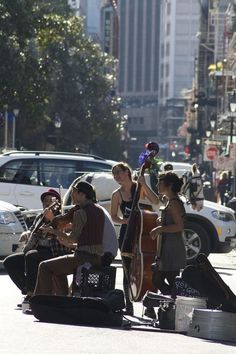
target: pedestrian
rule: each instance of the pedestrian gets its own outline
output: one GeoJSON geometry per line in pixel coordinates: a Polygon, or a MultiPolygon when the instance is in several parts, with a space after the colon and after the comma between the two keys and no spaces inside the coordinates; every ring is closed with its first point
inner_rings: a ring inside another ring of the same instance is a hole
{"type": "Polygon", "coordinates": [[[172,164],[170,163],[165,163],[164,166],[164,172],[173,171],[173,169],[174,169],[172,164]]]}
{"type": "MultiPolygon", "coordinates": [[[[72,225],[72,229],[69,234],[57,229],[48,228],[47,231],[55,235],[60,243],[65,246],[76,250],[73,254],[60,257],[41,262],[39,268],[36,286],[34,291],[34,295],[44,294],[45,295],[53,295],[53,279],[56,279],[58,287],[58,293],[55,295],[68,295],[64,288],[62,279],[73,273],[79,266],[85,263],[89,263],[93,266],[101,266],[103,262],[105,242],[104,230],[108,231],[112,229],[106,226],[107,219],[108,217],[103,208],[96,203],[96,194],[94,188],[90,183],[81,181],[74,185],[71,193],[72,201],[78,208],[73,212],[72,225]]],[[[113,253],[113,258],[117,252],[115,250],[116,246],[114,245],[107,251],[113,253]]]]}
{"type": "MultiPolygon", "coordinates": [[[[50,238],[44,233],[40,227],[41,224],[48,225],[55,216],[60,214],[60,195],[55,189],[50,189],[41,195],[41,200],[43,207],[43,212],[36,217],[30,229],[22,233],[19,242],[26,242],[23,251],[7,256],[4,261],[4,267],[12,280],[25,296],[23,301],[27,302],[28,298],[32,296],[36,283],[38,268],[41,261],[69,253],[70,249],[60,244],[56,239],[50,238]]],[[[63,287],[68,287],[67,281],[65,282],[63,287]]],[[[20,308],[21,304],[18,305],[20,308]]]]}
{"type": "Polygon", "coordinates": [[[217,193],[220,200],[221,205],[225,205],[226,200],[225,195],[230,189],[230,184],[228,176],[228,172],[227,171],[223,171],[220,175],[220,178],[217,187],[217,193]]]}
{"type": "Polygon", "coordinates": [[[141,183],[141,192],[142,198],[147,198],[150,202],[154,204],[158,204],[159,200],[158,196],[156,195],[146,183],[144,176],[139,176],[137,182],[133,180],[132,175],[132,171],[129,165],[123,162],[120,162],[113,166],[112,171],[113,176],[115,181],[121,186],[113,192],[111,200],[111,215],[113,222],[121,225],[119,237],[119,248],[121,252],[121,255],[124,273],[123,276],[123,285],[125,297],[126,305],[126,314],[133,315],[133,305],[129,298],[129,281],[128,277],[131,261],[130,254],[121,251],[123,249],[130,249],[129,240],[124,239],[127,227],[129,220],[129,216],[132,206],[134,196],[137,185],[137,183],[141,183]],[[124,247],[125,243],[127,245],[124,247]]]}
{"type": "Polygon", "coordinates": [[[185,210],[183,203],[178,195],[183,184],[183,180],[177,176],[178,175],[171,171],[159,175],[157,187],[160,194],[164,195],[166,199],[166,204],[160,218],[157,219],[157,226],[151,230],[150,235],[153,240],[160,236],[160,241],[159,245],[160,249],[160,256],[157,262],[153,276],[153,284],[160,290],[163,295],[171,295],[175,284],[175,279],[179,274],[181,269],[185,267],[186,263],[186,254],[183,237],[185,210]]]}

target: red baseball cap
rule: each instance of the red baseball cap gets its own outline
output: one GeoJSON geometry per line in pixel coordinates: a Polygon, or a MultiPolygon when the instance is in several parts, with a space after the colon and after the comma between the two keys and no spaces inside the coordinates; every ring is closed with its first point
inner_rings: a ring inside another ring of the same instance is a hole
{"type": "Polygon", "coordinates": [[[56,199],[60,201],[61,197],[60,199],[60,195],[56,190],[52,189],[50,189],[46,192],[42,193],[41,198],[42,203],[43,201],[43,199],[47,196],[49,195],[56,198],[56,199]]]}

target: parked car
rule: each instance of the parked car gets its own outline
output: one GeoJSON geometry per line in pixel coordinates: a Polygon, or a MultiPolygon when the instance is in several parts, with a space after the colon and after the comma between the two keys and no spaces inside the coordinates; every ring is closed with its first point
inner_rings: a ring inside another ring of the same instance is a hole
{"type": "Polygon", "coordinates": [[[6,202],[0,201],[0,258],[3,258],[17,250],[18,251],[22,249],[22,245],[18,241],[20,236],[22,232],[27,230],[27,226],[23,215],[20,209],[15,206],[11,204],[6,202]]]}
{"type": "MultiPolygon", "coordinates": [[[[185,203],[186,215],[186,219],[184,231],[184,238],[188,262],[193,262],[199,253],[204,252],[207,256],[210,253],[227,253],[236,247],[236,222],[234,210],[216,203],[205,200],[203,209],[200,211],[193,210],[189,204],[187,204],[185,198],[182,199],[185,203]]],[[[105,207],[110,212],[110,198],[112,191],[116,189],[119,185],[114,180],[110,173],[90,173],[82,177],[83,180],[87,180],[95,186],[99,203],[105,207]]],[[[74,181],[64,196],[63,203],[64,208],[67,208],[71,204],[70,196],[70,192],[73,185],[76,181],[74,181]]],[[[150,186],[149,175],[145,175],[150,186]]],[[[116,225],[117,233],[119,232],[119,225],[116,225]]],[[[150,204],[146,200],[141,202],[143,203],[150,204]]],[[[159,208],[156,208],[157,213],[159,213],[159,208]]],[[[175,172],[179,174],[181,170],[175,172]]]]}
{"type": "Polygon", "coordinates": [[[106,160],[100,157],[94,155],[84,154],[48,152],[30,151],[14,151],[0,155],[0,199],[18,206],[22,206],[28,209],[36,209],[41,208],[40,195],[50,188],[59,188],[62,196],[75,178],[86,172],[95,171],[111,171],[115,161],[106,160]]]}

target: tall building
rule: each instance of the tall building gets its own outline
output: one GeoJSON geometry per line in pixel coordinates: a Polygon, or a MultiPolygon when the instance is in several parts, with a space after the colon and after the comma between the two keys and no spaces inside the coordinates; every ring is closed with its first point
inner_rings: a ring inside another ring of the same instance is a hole
{"type": "Polygon", "coordinates": [[[162,128],[158,132],[159,139],[163,144],[165,148],[164,154],[166,158],[180,159],[184,149],[184,142],[182,138],[178,136],[177,131],[183,122],[185,105],[184,93],[191,89],[195,71],[195,58],[198,53],[198,42],[197,33],[199,32],[200,14],[200,9],[199,2],[195,0],[162,0],[161,3],[160,48],[159,73],[159,116],[158,125],[162,128]]]}
{"type": "Polygon", "coordinates": [[[101,32],[101,42],[102,50],[106,53],[111,55],[116,58],[118,58],[118,54],[119,32],[119,19],[117,5],[117,0],[101,0],[101,24],[100,28],[101,32]]]}
{"type": "Polygon", "coordinates": [[[129,140],[127,148],[128,152],[128,160],[133,166],[137,166],[138,156],[144,149],[144,144],[152,139],[156,141],[157,131],[158,83],[159,40],[160,12],[160,0],[118,0],[119,18],[119,93],[123,99],[123,104],[120,112],[127,118],[127,126],[129,133],[129,140]]]}
{"type": "Polygon", "coordinates": [[[73,9],[74,9],[76,14],[80,16],[84,17],[84,21],[85,33],[89,36],[96,42],[100,44],[101,44],[100,25],[100,9],[102,0],[68,0],[68,2],[73,9]]]}

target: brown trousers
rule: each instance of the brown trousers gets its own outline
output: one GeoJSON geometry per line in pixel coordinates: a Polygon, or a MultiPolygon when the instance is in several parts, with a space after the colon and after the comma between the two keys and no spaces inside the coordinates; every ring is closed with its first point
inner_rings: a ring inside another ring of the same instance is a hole
{"type": "Polygon", "coordinates": [[[73,272],[78,266],[88,262],[95,266],[99,266],[101,263],[101,257],[97,255],[88,253],[88,252],[81,251],[74,255],[67,255],[51,259],[40,263],[38,273],[36,285],[34,292],[34,295],[40,295],[38,294],[47,295],[61,295],[65,296],[68,295],[67,275],[75,273],[73,272]],[[55,289],[55,292],[52,290],[55,289]]]}

